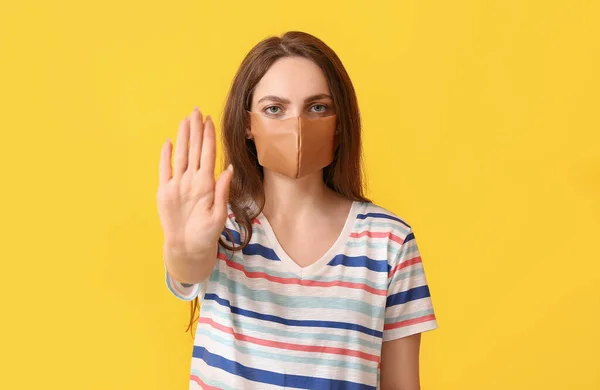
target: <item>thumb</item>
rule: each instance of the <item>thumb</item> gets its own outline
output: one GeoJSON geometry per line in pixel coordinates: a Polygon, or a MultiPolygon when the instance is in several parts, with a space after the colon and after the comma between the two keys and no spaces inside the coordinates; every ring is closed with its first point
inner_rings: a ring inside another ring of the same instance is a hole
{"type": "Polygon", "coordinates": [[[229,200],[230,186],[233,176],[233,168],[231,163],[219,176],[215,185],[215,198],[214,203],[215,211],[222,216],[226,217],[227,209],[227,205],[229,200]]]}

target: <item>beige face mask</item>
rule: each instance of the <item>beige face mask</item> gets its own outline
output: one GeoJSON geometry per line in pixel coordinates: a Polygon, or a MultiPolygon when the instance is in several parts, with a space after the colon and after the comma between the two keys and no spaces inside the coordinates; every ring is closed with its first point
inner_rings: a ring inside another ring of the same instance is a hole
{"type": "Polygon", "coordinates": [[[337,141],[336,132],[337,120],[336,115],[314,118],[296,117],[282,120],[268,117],[260,114],[250,112],[250,128],[257,150],[259,164],[265,168],[269,169],[291,178],[298,179],[328,166],[333,160],[337,141]]]}

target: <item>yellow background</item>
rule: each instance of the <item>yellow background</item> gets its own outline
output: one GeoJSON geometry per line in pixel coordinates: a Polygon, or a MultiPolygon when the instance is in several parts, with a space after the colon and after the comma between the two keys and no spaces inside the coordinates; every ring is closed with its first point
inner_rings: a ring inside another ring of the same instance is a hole
{"type": "Polygon", "coordinates": [[[375,2],[141,1],[3,1],[0,10],[0,123],[2,304],[0,389],[187,389],[192,338],[184,333],[189,306],[171,296],[165,287],[161,251],[162,238],[155,205],[159,151],[166,137],[175,138],[178,122],[196,105],[219,119],[229,84],[244,54],[262,38],[296,28],[324,39],[342,58],[356,86],[364,122],[366,163],[372,200],[398,213],[414,226],[424,258],[440,328],[423,336],[422,389],[600,389],[600,236],[600,46],[599,7],[595,1],[401,1],[375,2]]]}

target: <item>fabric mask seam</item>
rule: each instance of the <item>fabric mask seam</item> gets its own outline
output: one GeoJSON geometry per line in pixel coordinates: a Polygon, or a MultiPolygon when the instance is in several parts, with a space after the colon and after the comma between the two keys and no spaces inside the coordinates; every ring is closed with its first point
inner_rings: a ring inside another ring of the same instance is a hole
{"type": "Polygon", "coordinates": [[[296,179],[300,178],[301,166],[301,162],[302,140],[302,119],[299,115],[298,120],[297,142],[297,151],[296,156],[297,160],[296,175],[296,179]]]}

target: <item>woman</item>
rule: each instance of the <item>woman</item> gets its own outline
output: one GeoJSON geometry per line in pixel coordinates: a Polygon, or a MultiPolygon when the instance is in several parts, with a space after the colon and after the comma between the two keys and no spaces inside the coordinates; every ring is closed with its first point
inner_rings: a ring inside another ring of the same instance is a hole
{"type": "Polygon", "coordinates": [[[301,388],[308,389],[418,389],[420,333],[437,327],[425,275],[411,227],[397,216],[365,199],[362,188],[360,119],[355,90],[338,56],[320,40],[303,32],[289,32],[280,37],[271,37],[257,44],[244,59],[234,79],[224,112],[222,136],[227,167],[215,181],[215,129],[212,119],[196,109],[180,125],[172,168],[172,144],[166,141],[161,153],[158,205],[164,236],[164,256],[167,286],[180,300],[202,300],[193,350],[190,388],[253,389],[301,388]]]}

